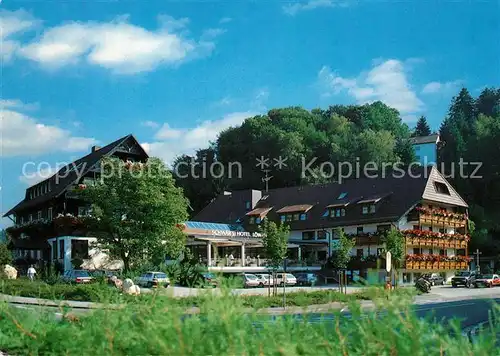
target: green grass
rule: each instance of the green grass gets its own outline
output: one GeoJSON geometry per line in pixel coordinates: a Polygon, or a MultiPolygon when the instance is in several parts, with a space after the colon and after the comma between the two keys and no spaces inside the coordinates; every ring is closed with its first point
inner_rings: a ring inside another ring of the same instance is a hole
{"type": "MultiPolygon", "coordinates": [[[[139,297],[124,296],[117,289],[106,284],[73,285],[60,283],[56,284],[48,284],[41,281],[31,281],[24,279],[16,280],[0,280],[0,293],[24,297],[30,297],[57,301],[62,300],[84,301],[106,303],[127,303],[137,299],[147,302],[157,298],[170,299],[170,303],[182,307],[198,307],[205,302],[204,294],[210,294],[214,289],[201,290],[201,296],[192,296],[172,299],[170,289],[161,289],[152,294],[144,294],[139,297]]],[[[300,307],[319,304],[326,304],[336,302],[348,302],[356,300],[369,300],[379,297],[385,297],[387,293],[383,289],[373,288],[361,292],[349,294],[342,294],[334,290],[318,290],[309,292],[303,291],[286,294],[286,306],[296,306],[300,307]]],[[[277,296],[257,295],[238,296],[239,300],[243,306],[257,309],[283,306],[283,297],[279,288],[277,296]]],[[[391,292],[392,294],[413,296],[415,290],[411,288],[401,288],[391,292]]],[[[230,286],[224,284],[220,291],[225,295],[230,290],[230,286]]]]}
{"type": "Polygon", "coordinates": [[[185,309],[174,300],[155,295],[130,301],[123,310],[98,310],[87,316],[82,316],[77,320],[69,317],[57,322],[51,314],[13,309],[4,304],[0,304],[0,349],[14,355],[211,355],[315,355],[405,355],[412,356],[453,355],[496,356],[500,354],[494,344],[497,340],[491,335],[474,346],[459,334],[458,327],[452,334],[443,326],[419,319],[408,308],[409,303],[408,296],[394,295],[387,299],[382,291],[377,291],[380,300],[374,296],[376,304],[388,312],[378,317],[373,313],[367,318],[359,318],[360,308],[356,301],[351,301],[350,308],[355,317],[350,321],[311,324],[283,318],[273,323],[264,323],[257,329],[251,322],[263,320],[264,316],[248,312],[242,307],[247,303],[245,298],[225,294],[221,296],[206,295],[198,298],[201,314],[181,320],[185,309]]]}

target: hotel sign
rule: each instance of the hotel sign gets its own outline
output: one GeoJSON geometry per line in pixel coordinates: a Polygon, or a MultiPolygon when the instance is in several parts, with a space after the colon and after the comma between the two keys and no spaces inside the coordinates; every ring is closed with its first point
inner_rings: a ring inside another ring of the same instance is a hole
{"type": "Polygon", "coordinates": [[[255,238],[259,238],[263,237],[263,234],[259,233],[256,232],[252,233],[245,231],[241,231],[221,230],[211,230],[212,235],[230,237],[240,237],[255,238]]]}

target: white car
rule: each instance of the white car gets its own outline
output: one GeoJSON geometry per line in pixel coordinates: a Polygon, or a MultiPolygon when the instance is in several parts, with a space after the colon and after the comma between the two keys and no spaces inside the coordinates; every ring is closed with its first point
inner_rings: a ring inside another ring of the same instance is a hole
{"type": "Polygon", "coordinates": [[[258,287],[260,283],[260,281],[256,275],[252,274],[244,274],[243,276],[244,286],[245,288],[258,287]]]}
{"type": "Polygon", "coordinates": [[[280,285],[283,285],[285,282],[287,286],[288,285],[293,286],[297,284],[297,280],[295,276],[289,273],[278,273],[277,276],[276,283],[280,285]]]}
{"type": "Polygon", "coordinates": [[[137,278],[136,283],[140,286],[149,288],[162,286],[167,287],[170,285],[170,281],[166,273],[162,272],[146,272],[141,275],[141,276],[137,278]]]}
{"type": "Polygon", "coordinates": [[[259,284],[260,287],[268,286],[272,286],[274,285],[274,281],[272,276],[268,274],[255,274],[257,278],[258,278],[260,283],[259,284]]]}

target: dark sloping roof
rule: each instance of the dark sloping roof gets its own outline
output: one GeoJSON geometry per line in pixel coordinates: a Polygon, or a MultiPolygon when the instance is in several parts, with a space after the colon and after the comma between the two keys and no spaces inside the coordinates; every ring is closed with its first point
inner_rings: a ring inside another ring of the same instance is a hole
{"type": "MultiPolygon", "coordinates": [[[[421,201],[430,174],[433,167],[414,167],[411,174],[406,174],[402,177],[387,173],[385,177],[350,179],[340,183],[334,183],[322,185],[302,186],[273,189],[266,193],[268,197],[264,200],[260,200],[254,208],[274,207],[267,215],[271,220],[278,220],[277,211],[286,206],[297,205],[312,205],[313,207],[309,210],[307,219],[303,221],[294,221],[290,223],[292,229],[299,230],[327,227],[331,227],[396,221],[414,206],[421,201]],[[346,211],[345,216],[333,218],[323,217],[327,206],[350,201],[356,201],[373,197],[383,197],[376,205],[376,212],[372,214],[362,214],[362,209],[360,205],[352,203],[345,207],[346,211]],[[337,199],[342,192],[347,192],[347,199],[337,199]]],[[[235,191],[229,196],[220,196],[213,201],[194,218],[199,221],[232,222],[245,214],[245,196],[249,196],[249,190],[245,191],[235,191]]]]}
{"type": "Polygon", "coordinates": [[[411,138],[411,140],[412,144],[416,145],[417,144],[436,143],[438,141],[439,135],[437,134],[431,134],[433,135],[425,136],[420,136],[411,138]]]}
{"type": "MultiPolygon", "coordinates": [[[[68,166],[61,168],[56,174],[37,184],[42,184],[45,182],[50,181],[51,191],[48,192],[33,199],[27,199],[27,195],[22,201],[3,215],[4,217],[13,214],[14,212],[36,206],[39,204],[59,196],[61,194],[80,177],[76,170],[66,173],[67,169],[73,167],[79,167],[78,170],[81,176],[85,175],[100,159],[113,153],[114,150],[122,143],[128,139],[131,138],[137,142],[137,141],[133,135],[129,134],[97,150],[92,152],[85,156],[75,161],[68,166]]],[[[148,155],[144,152],[146,156],[148,155]]]]}

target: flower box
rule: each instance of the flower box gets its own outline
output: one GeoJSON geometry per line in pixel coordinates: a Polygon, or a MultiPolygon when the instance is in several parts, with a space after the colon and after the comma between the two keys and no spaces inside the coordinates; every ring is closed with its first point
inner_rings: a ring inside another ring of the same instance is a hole
{"type": "Polygon", "coordinates": [[[451,262],[447,261],[445,262],[444,263],[444,268],[446,269],[450,269],[450,263],[451,262]]]}
{"type": "Polygon", "coordinates": [[[406,265],[406,269],[412,270],[413,268],[414,270],[415,264],[412,260],[412,262],[407,262],[406,265]]]}
{"type": "Polygon", "coordinates": [[[466,262],[460,262],[460,269],[467,269],[468,265],[468,263],[466,262]]]}
{"type": "Polygon", "coordinates": [[[451,262],[450,263],[450,269],[457,269],[457,262],[453,261],[451,262]]]}
{"type": "Polygon", "coordinates": [[[432,269],[433,265],[433,262],[427,262],[426,265],[426,269],[432,269]]]}
{"type": "Polygon", "coordinates": [[[434,270],[438,270],[439,268],[439,264],[438,262],[434,262],[432,265],[432,269],[434,270]]]}
{"type": "Polygon", "coordinates": [[[435,246],[439,246],[440,242],[441,244],[441,239],[436,239],[436,238],[432,240],[432,245],[435,246]]]}
{"type": "Polygon", "coordinates": [[[432,246],[432,240],[430,239],[424,239],[423,244],[425,246],[432,246]]]}

